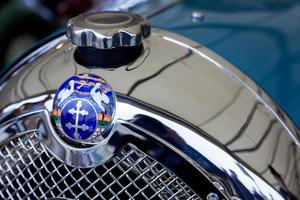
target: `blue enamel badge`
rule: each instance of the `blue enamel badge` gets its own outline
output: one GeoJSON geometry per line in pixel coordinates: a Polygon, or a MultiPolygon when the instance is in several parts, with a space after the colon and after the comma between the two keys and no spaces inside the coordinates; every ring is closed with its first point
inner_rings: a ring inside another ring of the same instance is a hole
{"type": "Polygon", "coordinates": [[[115,96],[107,82],[102,78],[94,74],[79,74],[70,78],[61,85],[56,94],[54,100],[52,117],[53,116],[55,124],[59,131],[73,140],[80,141],[90,141],[95,140],[110,126],[115,110],[115,96]]]}

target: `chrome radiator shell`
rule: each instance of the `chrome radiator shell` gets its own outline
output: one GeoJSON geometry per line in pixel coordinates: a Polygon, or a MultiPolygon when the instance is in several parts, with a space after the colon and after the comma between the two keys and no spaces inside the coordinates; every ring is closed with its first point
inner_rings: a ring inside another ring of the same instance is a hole
{"type": "MultiPolygon", "coordinates": [[[[216,182],[222,185],[224,194],[229,198],[234,197],[245,198],[249,195],[258,195],[264,198],[282,198],[274,188],[279,186],[277,181],[270,172],[268,165],[272,165],[283,177],[289,189],[299,195],[299,181],[296,176],[299,172],[299,167],[296,163],[299,159],[299,131],[292,122],[261,89],[246,76],[229,63],[204,47],[194,42],[165,31],[154,29],[151,37],[144,41],[144,52],[135,62],[111,71],[100,69],[88,69],[77,64],[74,60],[73,55],[75,48],[65,36],[60,36],[40,47],[35,51],[22,59],[1,79],[0,92],[1,99],[0,104],[1,144],[5,143],[21,133],[38,129],[37,123],[14,120],[18,117],[34,113],[42,113],[50,127],[49,114],[52,108],[53,94],[61,82],[76,73],[91,72],[100,75],[110,82],[114,90],[119,94],[116,112],[116,118],[126,131],[129,132],[127,125],[131,127],[131,131],[146,135],[166,146],[197,169],[212,183],[216,182]]],[[[40,132],[39,139],[50,152],[54,149],[48,141],[46,135],[53,131],[46,129],[44,135],[40,132]]],[[[67,155],[54,155],[59,159],[72,166],[76,160],[71,153],[67,155]]],[[[117,152],[113,150],[108,150],[107,159],[103,159],[103,164],[117,152]]],[[[175,165],[166,166],[167,160],[164,165],[177,174],[181,171],[172,169],[175,165]]],[[[156,160],[156,154],[151,155],[151,149],[144,151],[156,160]]],[[[96,165],[92,160],[87,164],[96,165]]],[[[188,184],[192,189],[197,186],[188,184]]],[[[181,173],[180,178],[185,177],[181,173]]]]}

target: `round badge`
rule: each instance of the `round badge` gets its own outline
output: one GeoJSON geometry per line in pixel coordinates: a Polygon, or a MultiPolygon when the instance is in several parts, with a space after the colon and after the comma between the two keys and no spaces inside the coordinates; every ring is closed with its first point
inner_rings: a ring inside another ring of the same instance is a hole
{"type": "Polygon", "coordinates": [[[65,136],[69,139],[79,142],[96,142],[102,139],[109,128],[113,119],[115,110],[115,95],[107,82],[99,76],[94,74],[80,74],[73,76],[64,82],[58,89],[54,99],[52,116],[57,129],[62,136],[65,136]]]}

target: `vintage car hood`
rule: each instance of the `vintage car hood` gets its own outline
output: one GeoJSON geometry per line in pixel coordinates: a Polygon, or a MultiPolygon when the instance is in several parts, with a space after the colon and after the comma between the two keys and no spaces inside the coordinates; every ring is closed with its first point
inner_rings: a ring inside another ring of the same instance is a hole
{"type": "Polygon", "coordinates": [[[270,2],[266,1],[252,2],[224,1],[220,0],[213,3],[209,1],[196,1],[190,0],[180,2],[168,9],[150,18],[153,25],[166,29],[192,39],[204,45],[228,60],[251,78],[267,92],[291,117],[299,127],[300,125],[300,108],[298,104],[300,100],[300,80],[298,75],[300,72],[300,40],[299,36],[300,30],[299,22],[300,16],[300,4],[296,1],[274,1],[270,2]],[[196,21],[192,19],[192,12],[202,12],[204,16],[204,20],[196,21]]]}

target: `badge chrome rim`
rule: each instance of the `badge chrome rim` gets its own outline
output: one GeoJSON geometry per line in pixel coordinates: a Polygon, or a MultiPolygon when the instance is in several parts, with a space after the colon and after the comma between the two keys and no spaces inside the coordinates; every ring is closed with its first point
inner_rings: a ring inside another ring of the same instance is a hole
{"type": "Polygon", "coordinates": [[[80,73],[73,76],[69,78],[61,84],[55,95],[53,103],[53,111],[51,112],[51,116],[52,122],[59,137],[63,139],[66,143],[74,145],[78,147],[82,145],[94,145],[99,143],[109,136],[112,131],[115,120],[116,106],[117,98],[116,100],[116,95],[112,89],[111,85],[103,78],[97,74],[89,73],[80,73]],[[77,100],[82,100],[87,103],[91,105],[91,106],[97,114],[96,121],[96,130],[88,137],[84,139],[77,139],[73,138],[67,133],[63,130],[61,122],[61,116],[57,116],[57,108],[60,108],[61,113],[67,104],[68,105],[71,101],[75,101],[77,100]],[[106,125],[100,132],[97,132],[98,126],[99,121],[98,116],[99,113],[93,105],[93,103],[98,103],[95,101],[92,103],[86,99],[87,97],[90,101],[92,97],[91,94],[88,96],[84,96],[80,90],[75,89],[79,85],[75,86],[75,84],[79,82],[74,81],[74,89],[73,93],[69,97],[61,101],[58,101],[58,95],[60,91],[66,87],[62,87],[69,84],[69,82],[76,78],[82,81],[82,79],[90,79],[90,77],[102,80],[105,84],[108,90],[105,94],[110,93],[110,100],[109,105],[111,109],[110,121],[106,125]],[[74,94],[79,94],[81,97],[74,97],[74,94]],[[57,123],[58,117],[61,124],[57,123]]]}

